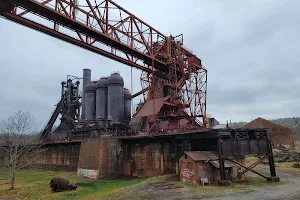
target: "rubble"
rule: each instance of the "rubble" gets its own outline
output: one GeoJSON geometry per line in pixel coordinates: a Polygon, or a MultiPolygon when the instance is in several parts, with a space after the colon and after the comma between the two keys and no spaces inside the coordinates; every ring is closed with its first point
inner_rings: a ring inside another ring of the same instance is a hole
{"type": "Polygon", "coordinates": [[[300,152],[292,150],[285,149],[279,150],[280,149],[275,149],[273,150],[274,158],[275,162],[300,162],[300,152]]]}
{"type": "Polygon", "coordinates": [[[300,168],[300,163],[298,162],[296,163],[294,163],[293,166],[295,168],[300,168]]]}

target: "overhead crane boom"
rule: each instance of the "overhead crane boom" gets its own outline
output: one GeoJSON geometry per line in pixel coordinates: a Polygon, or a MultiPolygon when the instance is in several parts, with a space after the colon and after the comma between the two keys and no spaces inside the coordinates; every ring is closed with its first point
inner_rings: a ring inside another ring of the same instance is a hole
{"type": "MultiPolygon", "coordinates": [[[[111,1],[104,1],[100,4],[93,6],[90,0],[86,1],[88,7],[80,7],[71,0],[15,0],[5,4],[15,5],[11,12],[2,13],[3,17],[37,30],[79,46],[86,48],[100,54],[145,71],[151,71],[149,67],[142,64],[138,64],[139,59],[145,62],[150,63],[154,62],[156,68],[162,71],[166,71],[167,64],[155,59],[155,55],[160,51],[153,48],[154,44],[161,44],[166,41],[166,37],[158,31],[116,4],[111,1]],[[50,28],[27,17],[28,13],[32,13],[41,16],[50,20],[54,24],[50,28]],[[111,24],[117,21],[109,12],[114,9],[118,9],[125,17],[121,17],[117,23],[111,24]],[[119,55],[120,52],[113,53],[106,50],[102,47],[97,46],[101,43],[111,47],[116,50],[122,51],[125,55],[119,55]],[[69,28],[76,34],[75,38],[58,29],[60,25],[69,28]]],[[[0,0],[6,2],[6,0],[0,0]]]]}
{"type": "MultiPolygon", "coordinates": [[[[0,0],[0,15],[10,20],[26,26],[107,57],[143,71],[141,79],[143,90],[144,99],[147,100],[163,97],[164,89],[170,97],[169,105],[173,105],[184,109],[188,108],[189,114],[195,122],[195,118],[202,118],[202,126],[205,127],[207,70],[203,67],[200,59],[190,51],[183,47],[181,43],[177,41],[171,36],[166,36],[159,31],[120,6],[110,0],[105,0],[98,3],[90,0],[81,0],[78,4],[76,0],[0,0]],[[178,104],[178,98],[181,98],[181,103],[178,104]],[[165,90],[166,85],[170,89],[165,90]]],[[[181,116],[178,112],[177,116],[181,116]]]]}

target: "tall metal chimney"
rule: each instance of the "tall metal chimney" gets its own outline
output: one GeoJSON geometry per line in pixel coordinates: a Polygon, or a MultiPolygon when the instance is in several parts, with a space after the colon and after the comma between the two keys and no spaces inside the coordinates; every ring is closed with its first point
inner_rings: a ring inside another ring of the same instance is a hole
{"type": "Polygon", "coordinates": [[[82,112],[81,119],[84,120],[85,118],[85,87],[90,81],[91,83],[91,70],[89,69],[83,69],[83,77],[82,92],[83,93],[82,96],[82,112]]]}

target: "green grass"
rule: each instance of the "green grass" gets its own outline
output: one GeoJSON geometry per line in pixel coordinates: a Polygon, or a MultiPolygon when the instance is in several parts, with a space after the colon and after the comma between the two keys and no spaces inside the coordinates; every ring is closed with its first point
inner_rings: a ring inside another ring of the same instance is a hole
{"type": "Polygon", "coordinates": [[[284,162],[280,163],[275,163],[276,169],[280,170],[281,171],[290,173],[294,175],[300,176],[300,168],[294,168],[293,165],[295,162],[284,162]]]}
{"type": "Polygon", "coordinates": [[[300,146],[300,141],[294,141],[294,145],[296,149],[297,147],[299,150],[300,146]]]}
{"type": "Polygon", "coordinates": [[[121,179],[123,180],[115,179],[101,179],[95,180],[84,178],[77,177],[77,174],[74,172],[62,172],[46,171],[26,170],[22,170],[16,173],[16,177],[15,190],[9,190],[9,178],[6,172],[0,170],[0,197],[12,199],[28,199],[32,200],[37,199],[58,199],[62,200],[66,199],[100,199],[105,196],[110,194],[114,191],[118,189],[135,185],[141,183],[144,179],[121,179]],[[69,179],[71,184],[74,184],[78,186],[77,190],[64,192],[55,193],[51,191],[49,184],[50,180],[54,177],[61,177],[69,179]]]}
{"type": "Polygon", "coordinates": [[[222,186],[214,185],[202,187],[200,186],[190,186],[189,191],[191,193],[196,197],[202,197],[200,198],[207,197],[215,197],[228,195],[235,194],[243,194],[252,192],[260,188],[271,187],[276,187],[288,183],[283,181],[279,182],[267,182],[264,178],[260,177],[247,177],[247,181],[239,183],[234,183],[230,186],[222,186]]]}
{"type": "MultiPolygon", "coordinates": [[[[91,200],[98,199],[104,199],[116,196],[119,197],[124,197],[131,190],[123,190],[123,188],[133,187],[147,182],[168,177],[168,175],[151,177],[147,179],[103,179],[95,180],[77,177],[76,172],[62,172],[46,171],[26,170],[22,170],[17,173],[16,179],[15,190],[9,190],[9,178],[6,172],[0,170],[0,197],[11,199],[26,199],[30,200],[41,199],[56,199],[60,200],[79,199],[87,199],[91,200]],[[78,186],[77,190],[57,193],[52,192],[49,186],[49,182],[54,177],[63,177],[69,179],[71,184],[74,184],[78,186]]],[[[202,187],[200,186],[190,186],[180,182],[176,182],[176,184],[182,185],[189,190],[187,191],[197,197],[206,197],[225,195],[223,194],[243,193],[252,192],[258,188],[265,187],[275,187],[286,183],[285,182],[273,183],[268,183],[264,178],[254,178],[248,177],[247,182],[226,187],[214,185],[202,187]]]]}
{"type": "MultiPolygon", "coordinates": [[[[277,170],[294,174],[295,175],[300,176],[300,168],[294,168],[293,165],[296,162],[279,162],[281,163],[275,162],[275,164],[276,170],[277,170]]],[[[250,157],[246,157],[246,162],[248,166],[255,162],[257,159],[257,157],[253,156],[248,156],[250,157]]],[[[258,167],[267,169],[270,166],[267,164],[259,164],[258,167]]]]}

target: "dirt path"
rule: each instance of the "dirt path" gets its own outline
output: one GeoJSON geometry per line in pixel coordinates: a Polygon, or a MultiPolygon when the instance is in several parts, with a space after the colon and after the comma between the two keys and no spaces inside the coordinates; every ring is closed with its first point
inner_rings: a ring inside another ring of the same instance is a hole
{"type": "Polygon", "coordinates": [[[232,195],[214,198],[206,198],[206,200],[213,200],[211,199],[218,200],[251,200],[255,199],[260,200],[296,200],[300,199],[300,177],[289,173],[277,171],[277,175],[280,177],[281,181],[285,181],[288,183],[277,187],[266,187],[258,189],[255,191],[250,193],[244,194],[232,195]]]}
{"type": "MultiPolygon", "coordinates": [[[[109,199],[118,200],[132,199],[133,200],[150,200],[154,199],[179,200],[185,199],[190,200],[200,199],[211,200],[254,200],[252,199],[261,200],[293,200],[300,199],[300,177],[289,173],[283,172],[278,172],[278,175],[282,181],[287,183],[279,186],[265,186],[261,188],[250,189],[234,190],[227,188],[213,187],[215,186],[207,187],[203,187],[199,186],[199,191],[196,187],[186,186],[180,188],[176,187],[177,184],[173,185],[177,181],[175,177],[172,178],[175,180],[165,179],[155,181],[151,183],[146,183],[137,187],[135,187],[119,191],[107,198],[109,199]],[[198,190],[193,192],[193,188],[198,190]]],[[[254,176],[252,173],[247,176],[254,176]]],[[[265,169],[261,169],[260,171],[265,171],[265,169]]]]}

